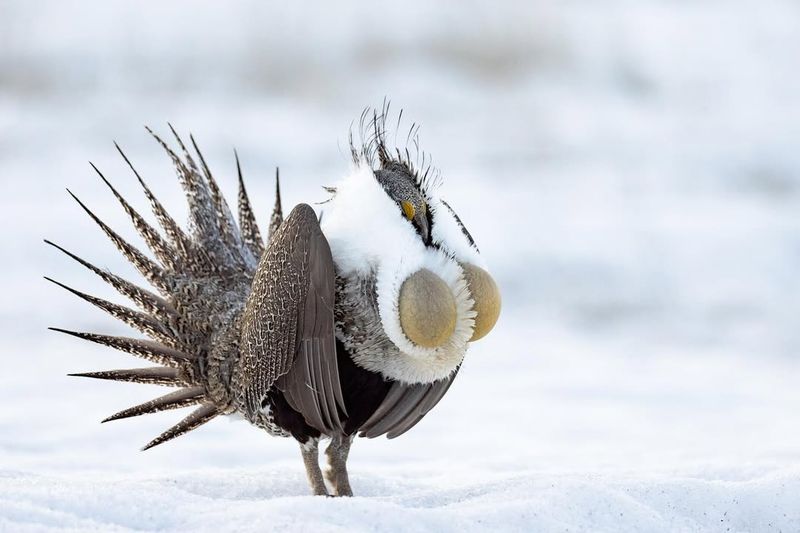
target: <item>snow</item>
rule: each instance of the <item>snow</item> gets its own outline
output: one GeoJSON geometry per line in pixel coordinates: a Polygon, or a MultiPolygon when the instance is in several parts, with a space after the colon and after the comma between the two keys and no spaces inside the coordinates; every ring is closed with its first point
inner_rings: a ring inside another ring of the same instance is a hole
{"type": "Polygon", "coordinates": [[[481,481],[448,478],[444,485],[419,480],[388,480],[384,472],[358,475],[365,496],[345,500],[305,497],[303,483],[287,468],[254,471],[248,470],[205,472],[169,478],[126,477],[116,478],[102,477],[70,483],[68,493],[59,478],[20,475],[6,485],[6,523],[10,530],[23,531],[25,523],[83,531],[101,528],[106,531],[148,530],[207,531],[211,521],[223,524],[225,529],[238,531],[291,530],[358,531],[379,529],[413,531],[474,531],[497,530],[536,531],[590,530],[595,531],[691,531],[701,529],[729,531],[796,531],[797,517],[787,518],[785,508],[796,505],[797,475],[763,475],[747,481],[711,481],[689,477],[601,477],[578,474],[549,475],[545,480],[535,473],[499,476],[487,472],[481,481]],[[291,478],[292,482],[264,483],[264,475],[279,478],[291,478]],[[774,514],[774,522],[763,522],[764,511],[774,514]]]}
{"type": "Polygon", "coordinates": [[[0,3],[0,151],[2,279],[0,321],[0,531],[514,530],[535,531],[800,531],[800,481],[800,276],[800,70],[800,9],[792,0],[545,2],[452,6],[424,2],[300,4],[254,2],[0,3]],[[45,331],[48,325],[116,334],[130,333],[105,315],[40,278],[44,274],[115,302],[121,300],[95,276],[40,242],[43,236],[131,280],[139,278],[62,190],[67,185],[114,228],[139,243],[121,211],[85,162],[90,158],[137,207],[147,204],[110,141],[116,139],[176,218],[186,218],[180,193],[166,159],[140,127],[146,123],[165,134],[165,120],[194,133],[227,196],[235,193],[234,145],[241,158],[250,196],[264,226],[273,200],[273,168],[280,164],[285,206],[328,198],[320,185],[331,185],[348,170],[347,129],[365,105],[379,105],[386,94],[409,120],[422,122],[421,143],[443,172],[442,194],[469,228],[503,293],[504,311],[495,330],[471,348],[456,382],[437,408],[412,431],[396,440],[356,441],[350,459],[353,499],[311,498],[296,445],[237,422],[215,421],[186,436],[142,454],[136,450],[182,416],[174,412],[100,425],[102,417],[160,394],[161,388],[66,378],[68,372],[137,366],[133,358],[45,331]]]}

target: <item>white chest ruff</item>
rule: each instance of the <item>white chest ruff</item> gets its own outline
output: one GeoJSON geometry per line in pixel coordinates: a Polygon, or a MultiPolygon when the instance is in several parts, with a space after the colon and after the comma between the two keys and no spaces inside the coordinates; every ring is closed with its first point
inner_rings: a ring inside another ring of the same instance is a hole
{"type": "MultiPolygon", "coordinates": [[[[402,217],[398,207],[386,194],[374,178],[370,168],[361,165],[338,185],[336,195],[325,210],[322,220],[322,229],[328,240],[339,274],[346,277],[356,275],[375,275],[378,312],[383,333],[392,344],[380,350],[366,349],[353,355],[357,364],[392,379],[408,383],[429,383],[449,376],[462,362],[474,325],[473,303],[459,261],[482,262],[476,250],[466,243],[443,241],[441,231],[437,232],[437,227],[451,229],[455,223],[449,211],[436,201],[431,201],[429,206],[434,217],[434,240],[441,244],[440,248],[425,246],[410,223],[402,217]],[[452,291],[456,305],[456,326],[449,339],[436,348],[426,348],[413,343],[404,333],[400,323],[399,296],[402,283],[419,269],[427,269],[440,277],[452,291]]],[[[446,231],[445,237],[467,240],[460,231],[446,231]]]]}

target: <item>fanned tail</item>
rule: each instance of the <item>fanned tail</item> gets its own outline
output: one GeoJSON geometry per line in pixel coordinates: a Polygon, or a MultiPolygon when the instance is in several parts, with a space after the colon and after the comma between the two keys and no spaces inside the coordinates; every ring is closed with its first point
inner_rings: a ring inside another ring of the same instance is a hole
{"type": "MultiPolygon", "coordinates": [[[[93,163],[93,168],[112,193],[155,258],[151,258],[125,240],[98,217],[69,190],[71,195],[127,259],[156,290],[157,294],[96,266],[51,241],[44,240],[97,275],[135,305],[137,310],[80,291],[47,277],[52,282],[137,330],[148,338],[123,337],[55,328],[50,329],[119,350],[152,362],[159,366],[69,374],[73,376],[134,383],[153,384],[178,388],[174,392],[119,412],[105,419],[109,421],[195,405],[200,406],[180,422],[147,444],[143,449],[147,449],[189,432],[226,411],[226,406],[214,402],[205,375],[205,361],[212,347],[212,336],[233,323],[232,319],[246,300],[255,268],[265,247],[244,185],[238,155],[236,159],[239,189],[238,198],[238,225],[194,138],[190,136],[193,155],[170,124],[182,158],[151,130],[147,129],[171,159],[189,204],[189,231],[184,230],[167,211],[117,144],[116,148],[135,176],[147,199],[160,230],[149,223],[119,192],[93,163]]],[[[269,229],[270,236],[282,221],[278,179],[276,174],[276,202],[269,229]]]]}

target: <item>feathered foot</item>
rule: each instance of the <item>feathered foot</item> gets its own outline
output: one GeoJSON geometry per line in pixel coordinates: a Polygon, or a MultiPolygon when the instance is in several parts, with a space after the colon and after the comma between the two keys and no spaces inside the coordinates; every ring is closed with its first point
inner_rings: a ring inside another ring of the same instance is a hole
{"type": "Polygon", "coordinates": [[[300,448],[308,479],[313,495],[318,496],[322,495],[327,496],[329,495],[325,485],[323,476],[318,461],[319,457],[318,450],[318,439],[310,439],[305,443],[301,443],[300,448]]]}
{"type": "Polygon", "coordinates": [[[353,437],[334,437],[325,452],[328,460],[328,468],[325,472],[325,477],[333,489],[335,496],[351,496],[353,495],[349,480],[346,464],[353,437]]]}

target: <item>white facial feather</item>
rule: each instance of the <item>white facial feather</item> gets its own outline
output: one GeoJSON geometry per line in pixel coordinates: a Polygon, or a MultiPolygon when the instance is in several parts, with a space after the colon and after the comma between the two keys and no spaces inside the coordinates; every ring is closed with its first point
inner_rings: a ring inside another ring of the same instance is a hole
{"type": "Polygon", "coordinates": [[[420,262],[426,248],[417,235],[410,221],[403,218],[400,208],[386,193],[374,177],[373,172],[367,165],[361,165],[337,185],[335,197],[327,204],[323,214],[321,228],[329,242],[335,262],[341,274],[346,276],[356,272],[367,273],[377,265],[397,263],[402,260],[420,262]]]}

